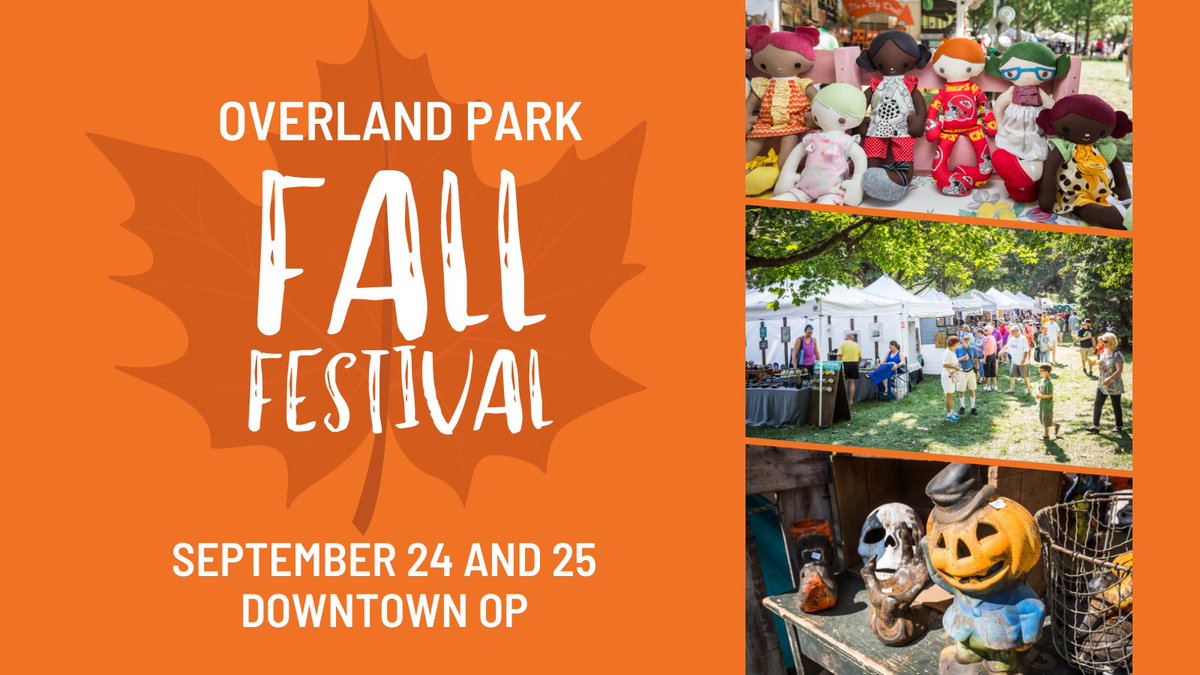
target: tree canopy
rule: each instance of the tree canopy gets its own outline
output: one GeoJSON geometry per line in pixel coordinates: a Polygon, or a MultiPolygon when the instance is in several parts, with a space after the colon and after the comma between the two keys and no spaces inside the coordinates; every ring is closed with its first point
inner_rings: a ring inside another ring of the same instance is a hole
{"type": "Polygon", "coordinates": [[[886,274],[915,293],[931,288],[955,296],[973,288],[983,290],[993,286],[1077,305],[1081,312],[1100,322],[1111,321],[1119,327],[1132,326],[1132,245],[1129,239],[1092,235],[1082,235],[788,209],[746,208],[746,282],[749,287],[774,291],[782,303],[801,304],[804,300],[826,292],[834,285],[863,286],[886,274]]]}

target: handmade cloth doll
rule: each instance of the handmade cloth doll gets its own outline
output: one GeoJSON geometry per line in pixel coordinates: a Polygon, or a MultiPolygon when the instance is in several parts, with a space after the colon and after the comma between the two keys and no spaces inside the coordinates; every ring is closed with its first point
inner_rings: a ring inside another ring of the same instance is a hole
{"type": "Polygon", "coordinates": [[[843,83],[835,83],[823,87],[813,99],[811,109],[816,126],[821,130],[807,133],[786,159],[774,191],[776,198],[781,200],[857,206],[862,200],[862,178],[867,165],[867,157],[857,142],[857,136],[848,135],[847,130],[861,125],[866,112],[866,98],[859,88],[843,83]]]}
{"type": "Polygon", "coordinates": [[[931,66],[947,83],[930,104],[925,127],[927,141],[937,144],[932,171],[937,187],[946,195],[967,195],[976,187],[985,184],[993,170],[990,152],[986,138],[996,134],[997,125],[983,90],[970,80],[983,73],[986,62],[985,54],[979,44],[969,38],[950,38],[942,43],[934,53],[931,66]],[[949,166],[951,153],[959,138],[965,135],[973,148],[978,161],[975,165],[949,166]]]}
{"type": "Polygon", "coordinates": [[[927,105],[917,86],[917,77],[907,74],[927,65],[931,56],[929,50],[904,31],[890,30],[878,34],[867,49],[858,56],[857,65],[865,71],[879,75],[871,78],[866,100],[872,111],[863,142],[869,168],[863,178],[863,191],[869,196],[885,201],[895,201],[904,196],[912,172],[915,141],[922,134],[927,105]]]}
{"type": "Polygon", "coordinates": [[[1039,206],[1044,211],[1075,216],[1091,225],[1115,229],[1125,228],[1125,202],[1131,199],[1131,190],[1122,162],[1117,156],[1116,145],[1109,138],[1122,138],[1132,131],[1134,125],[1126,113],[1115,111],[1101,99],[1091,95],[1077,94],[1062,98],[1048,110],[1042,110],[1037,119],[1038,126],[1050,137],[1048,155],[1045,159],[1039,194],[1039,206]]]}
{"type": "Polygon", "coordinates": [[[1035,42],[1024,42],[1012,46],[999,56],[990,58],[987,63],[987,74],[1009,81],[1013,85],[997,97],[994,103],[994,111],[998,124],[993,161],[995,171],[1004,182],[1009,195],[1014,201],[1031,202],[1037,199],[1043,161],[1049,152],[1046,138],[1037,123],[1038,114],[1053,104],[1053,99],[1040,85],[1065,77],[1070,67],[1070,56],[1057,56],[1045,45],[1035,42]]]}
{"type": "Polygon", "coordinates": [[[768,26],[752,26],[747,29],[747,43],[751,51],[750,63],[764,76],[752,78],[750,85],[751,90],[746,100],[746,173],[761,169],[751,165],[763,150],[768,139],[780,138],[779,156],[786,158],[799,141],[800,136],[809,130],[806,117],[816,92],[812,79],[799,77],[811,69],[815,60],[814,48],[821,38],[818,29],[810,27],[800,27],[793,32],[785,31],[772,32],[768,26]]]}

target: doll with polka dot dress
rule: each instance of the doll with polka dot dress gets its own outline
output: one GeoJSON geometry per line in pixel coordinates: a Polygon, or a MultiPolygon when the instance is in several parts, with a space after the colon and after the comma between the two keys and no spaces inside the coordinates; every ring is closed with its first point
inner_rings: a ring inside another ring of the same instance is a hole
{"type": "Polygon", "coordinates": [[[950,38],[942,43],[933,54],[932,69],[947,82],[930,103],[925,126],[926,140],[937,145],[932,170],[932,175],[938,188],[943,194],[960,196],[969,194],[974,188],[985,184],[993,172],[992,160],[987,138],[997,134],[997,124],[990,106],[982,89],[971,80],[985,72],[986,58],[983,49],[977,42],[967,38],[950,38]],[[957,142],[964,136],[975,152],[977,163],[950,167],[951,153],[957,142]]]}
{"type": "Polygon", "coordinates": [[[794,31],[773,31],[767,26],[752,26],[747,29],[747,42],[750,52],[750,63],[762,76],[750,80],[750,92],[746,100],[746,147],[745,158],[747,175],[759,168],[762,161],[759,157],[769,140],[778,137],[780,145],[779,157],[786,158],[797,145],[802,135],[809,131],[808,115],[812,98],[818,92],[813,80],[801,76],[813,68],[815,61],[815,45],[819,44],[820,34],[816,28],[802,26],[794,31]]]}
{"type": "Polygon", "coordinates": [[[1126,215],[1131,197],[1131,189],[1124,167],[1112,138],[1123,138],[1133,130],[1133,123],[1126,113],[1115,110],[1100,98],[1085,93],[1063,97],[1050,109],[1041,111],[1037,119],[1038,126],[1050,137],[1048,154],[1044,162],[1039,193],[1039,206],[1043,211],[1075,217],[1093,226],[1115,229],[1129,227],[1126,215]]]}
{"type": "Polygon", "coordinates": [[[917,87],[917,78],[909,73],[926,67],[931,57],[929,50],[904,31],[891,30],[879,33],[857,59],[858,68],[874,75],[870,80],[866,96],[872,111],[863,138],[863,147],[868,159],[868,168],[863,179],[863,189],[866,194],[882,201],[895,202],[906,194],[912,172],[916,139],[922,135],[926,111],[925,99],[917,87]]]}

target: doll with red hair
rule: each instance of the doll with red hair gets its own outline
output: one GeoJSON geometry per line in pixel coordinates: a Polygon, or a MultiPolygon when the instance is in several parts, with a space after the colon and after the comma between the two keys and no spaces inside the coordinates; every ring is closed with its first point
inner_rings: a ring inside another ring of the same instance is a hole
{"type": "Polygon", "coordinates": [[[801,136],[810,129],[806,118],[817,90],[812,80],[800,76],[813,68],[815,60],[815,47],[820,39],[820,32],[814,27],[799,27],[793,31],[773,31],[767,26],[752,26],[747,29],[747,44],[750,50],[750,64],[764,76],[753,78],[750,83],[751,90],[746,101],[746,151],[747,173],[752,169],[751,164],[762,151],[769,139],[780,138],[779,157],[787,158],[797,145],[801,136]]]}
{"type": "Polygon", "coordinates": [[[997,124],[983,90],[971,80],[985,71],[986,55],[979,44],[969,38],[950,38],[942,43],[934,53],[931,63],[932,70],[947,81],[930,104],[925,125],[926,139],[937,144],[932,170],[933,178],[942,193],[950,195],[965,195],[986,183],[993,171],[987,137],[996,135],[997,124]],[[964,135],[975,151],[977,164],[949,167],[951,153],[956,143],[964,135]]]}
{"type": "Polygon", "coordinates": [[[1117,155],[1116,145],[1110,138],[1122,138],[1134,130],[1132,122],[1126,113],[1117,111],[1095,95],[1077,94],[1062,98],[1049,109],[1041,111],[1037,118],[1038,125],[1049,137],[1050,149],[1043,168],[1039,193],[1039,206],[1043,211],[1074,216],[1091,225],[1115,229],[1125,228],[1126,203],[1131,199],[1131,190],[1123,164],[1117,155]]]}

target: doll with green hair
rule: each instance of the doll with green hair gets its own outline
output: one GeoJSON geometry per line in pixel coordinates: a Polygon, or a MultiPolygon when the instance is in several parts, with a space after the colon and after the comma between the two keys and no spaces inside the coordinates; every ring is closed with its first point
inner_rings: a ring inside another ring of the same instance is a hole
{"type": "Polygon", "coordinates": [[[1023,42],[1014,45],[1001,54],[988,59],[986,66],[987,73],[1012,83],[1011,87],[997,97],[994,103],[994,113],[999,125],[995,141],[996,148],[992,158],[994,169],[1003,181],[1010,196],[1014,201],[1027,202],[1037,200],[1044,161],[1048,154],[1047,138],[1037,124],[1038,113],[1053,106],[1053,99],[1043,86],[1067,75],[1070,67],[1070,56],[1056,56],[1046,45],[1036,42],[1023,42]]]}
{"type": "Polygon", "coordinates": [[[856,136],[846,132],[860,125],[866,114],[866,97],[858,87],[843,83],[834,83],[822,87],[812,100],[810,112],[818,130],[809,132],[787,156],[774,190],[775,198],[780,200],[854,206],[860,204],[863,196],[862,179],[867,166],[867,157],[856,136]]]}

